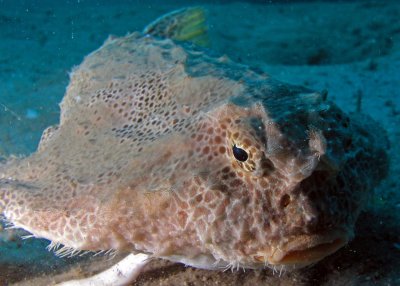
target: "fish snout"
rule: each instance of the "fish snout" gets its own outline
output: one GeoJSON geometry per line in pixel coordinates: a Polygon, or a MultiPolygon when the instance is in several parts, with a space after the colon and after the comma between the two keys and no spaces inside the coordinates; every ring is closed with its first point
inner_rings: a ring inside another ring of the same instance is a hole
{"type": "Polygon", "coordinates": [[[255,261],[266,264],[299,268],[315,263],[332,254],[348,243],[349,237],[343,230],[336,230],[329,233],[318,235],[300,235],[292,238],[284,244],[273,246],[266,252],[261,251],[253,257],[255,261]]]}

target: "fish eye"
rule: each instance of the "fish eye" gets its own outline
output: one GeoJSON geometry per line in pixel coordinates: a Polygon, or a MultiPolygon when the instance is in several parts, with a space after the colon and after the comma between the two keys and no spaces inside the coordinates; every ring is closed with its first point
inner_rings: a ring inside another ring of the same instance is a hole
{"type": "Polygon", "coordinates": [[[248,155],[246,151],[240,148],[235,145],[233,145],[232,149],[234,157],[239,161],[244,162],[248,159],[248,155]]]}

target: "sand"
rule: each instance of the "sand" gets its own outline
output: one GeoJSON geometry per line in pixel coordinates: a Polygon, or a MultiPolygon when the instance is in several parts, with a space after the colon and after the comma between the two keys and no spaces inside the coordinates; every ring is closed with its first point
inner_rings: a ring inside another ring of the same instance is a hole
{"type": "MultiPolygon", "coordinates": [[[[317,90],[328,89],[330,99],[350,113],[360,109],[374,118],[387,130],[390,141],[391,168],[389,177],[377,188],[368,208],[361,216],[357,224],[356,237],[348,246],[314,266],[292,273],[281,273],[270,270],[258,271],[204,271],[155,259],[147,266],[135,285],[400,285],[400,189],[398,180],[400,176],[400,47],[400,5],[397,1],[311,2],[303,1],[271,1],[237,2],[221,1],[211,5],[211,1],[203,2],[208,11],[212,48],[216,54],[225,54],[234,60],[244,63],[283,81],[304,85],[317,90]]],[[[68,73],[74,65],[79,64],[85,55],[99,47],[109,34],[122,36],[131,31],[140,30],[159,15],[177,8],[201,2],[175,1],[166,3],[153,1],[114,1],[113,5],[105,1],[89,1],[80,0],[55,4],[48,0],[31,4],[27,1],[0,1],[0,106],[0,160],[10,155],[27,155],[35,150],[44,127],[57,123],[59,115],[58,105],[68,83],[68,73]]],[[[22,285],[47,285],[68,279],[90,275],[112,264],[124,255],[120,254],[115,256],[59,258],[44,248],[49,242],[33,239],[21,240],[19,230],[0,231],[0,286],[15,283],[22,285]]]]}

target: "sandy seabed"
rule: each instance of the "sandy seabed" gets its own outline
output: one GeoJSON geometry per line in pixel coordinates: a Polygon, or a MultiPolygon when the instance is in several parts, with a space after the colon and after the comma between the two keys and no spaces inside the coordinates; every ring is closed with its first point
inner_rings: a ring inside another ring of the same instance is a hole
{"type": "MultiPolygon", "coordinates": [[[[400,3],[396,1],[299,2],[279,1],[234,2],[226,1],[215,2],[171,1],[167,3],[152,1],[107,1],[82,1],[68,2],[39,1],[32,4],[28,1],[0,1],[0,117],[0,159],[12,154],[27,155],[35,150],[42,131],[48,126],[57,123],[59,115],[58,105],[68,83],[68,73],[74,65],[78,65],[86,54],[99,47],[109,34],[122,36],[131,31],[141,30],[145,25],[163,13],[189,5],[200,4],[207,8],[212,48],[218,54],[225,54],[234,60],[247,64],[278,79],[294,84],[300,84],[317,90],[328,89],[330,98],[349,113],[359,109],[376,119],[387,130],[391,146],[390,150],[391,166],[389,177],[377,188],[368,208],[359,218],[355,238],[350,244],[313,267],[290,273],[280,273],[272,270],[254,271],[206,271],[158,260],[150,262],[134,285],[400,285],[400,132],[400,3]]],[[[73,278],[88,276],[116,262],[123,254],[115,256],[59,258],[44,248],[49,243],[43,240],[21,240],[19,230],[0,231],[0,285],[47,285],[73,278]]]]}

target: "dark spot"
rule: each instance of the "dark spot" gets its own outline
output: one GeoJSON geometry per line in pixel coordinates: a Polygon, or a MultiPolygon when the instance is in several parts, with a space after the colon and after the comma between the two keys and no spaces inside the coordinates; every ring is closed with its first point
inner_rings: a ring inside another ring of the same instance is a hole
{"type": "Polygon", "coordinates": [[[239,161],[244,162],[248,159],[248,155],[246,151],[240,148],[235,145],[233,145],[232,149],[234,157],[239,161]]]}
{"type": "Polygon", "coordinates": [[[265,176],[269,175],[275,170],[275,166],[274,166],[272,161],[270,159],[266,158],[263,158],[261,165],[262,163],[263,175],[265,176]]]}
{"type": "Polygon", "coordinates": [[[228,167],[226,167],[222,169],[222,172],[225,173],[229,173],[230,172],[230,168],[228,167]]]}
{"type": "Polygon", "coordinates": [[[214,139],[214,141],[216,144],[220,144],[222,141],[221,137],[220,136],[216,136],[214,139]]]}
{"type": "Polygon", "coordinates": [[[329,54],[327,50],[322,48],[320,48],[312,54],[311,54],[307,60],[308,64],[311,65],[320,65],[328,61],[329,59],[329,54]]]}
{"type": "Polygon", "coordinates": [[[351,147],[352,145],[352,138],[346,138],[344,141],[344,147],[347,152],[351,147]]]}
{"type": "Polygon", "coordinates": [[[281,199],[280,202],[281,209],[282,208],[286,208],[290,203],[291,198],[290,197],[288,194],[284,194],[281,199]]]}
{"type": "Polygon", "coordinates": [[[234,180],[230,182],[230,186],[233,188],[239,187],[239,186],[243,184],[241,180],[239,179],[234,179],[234,180]]]}

